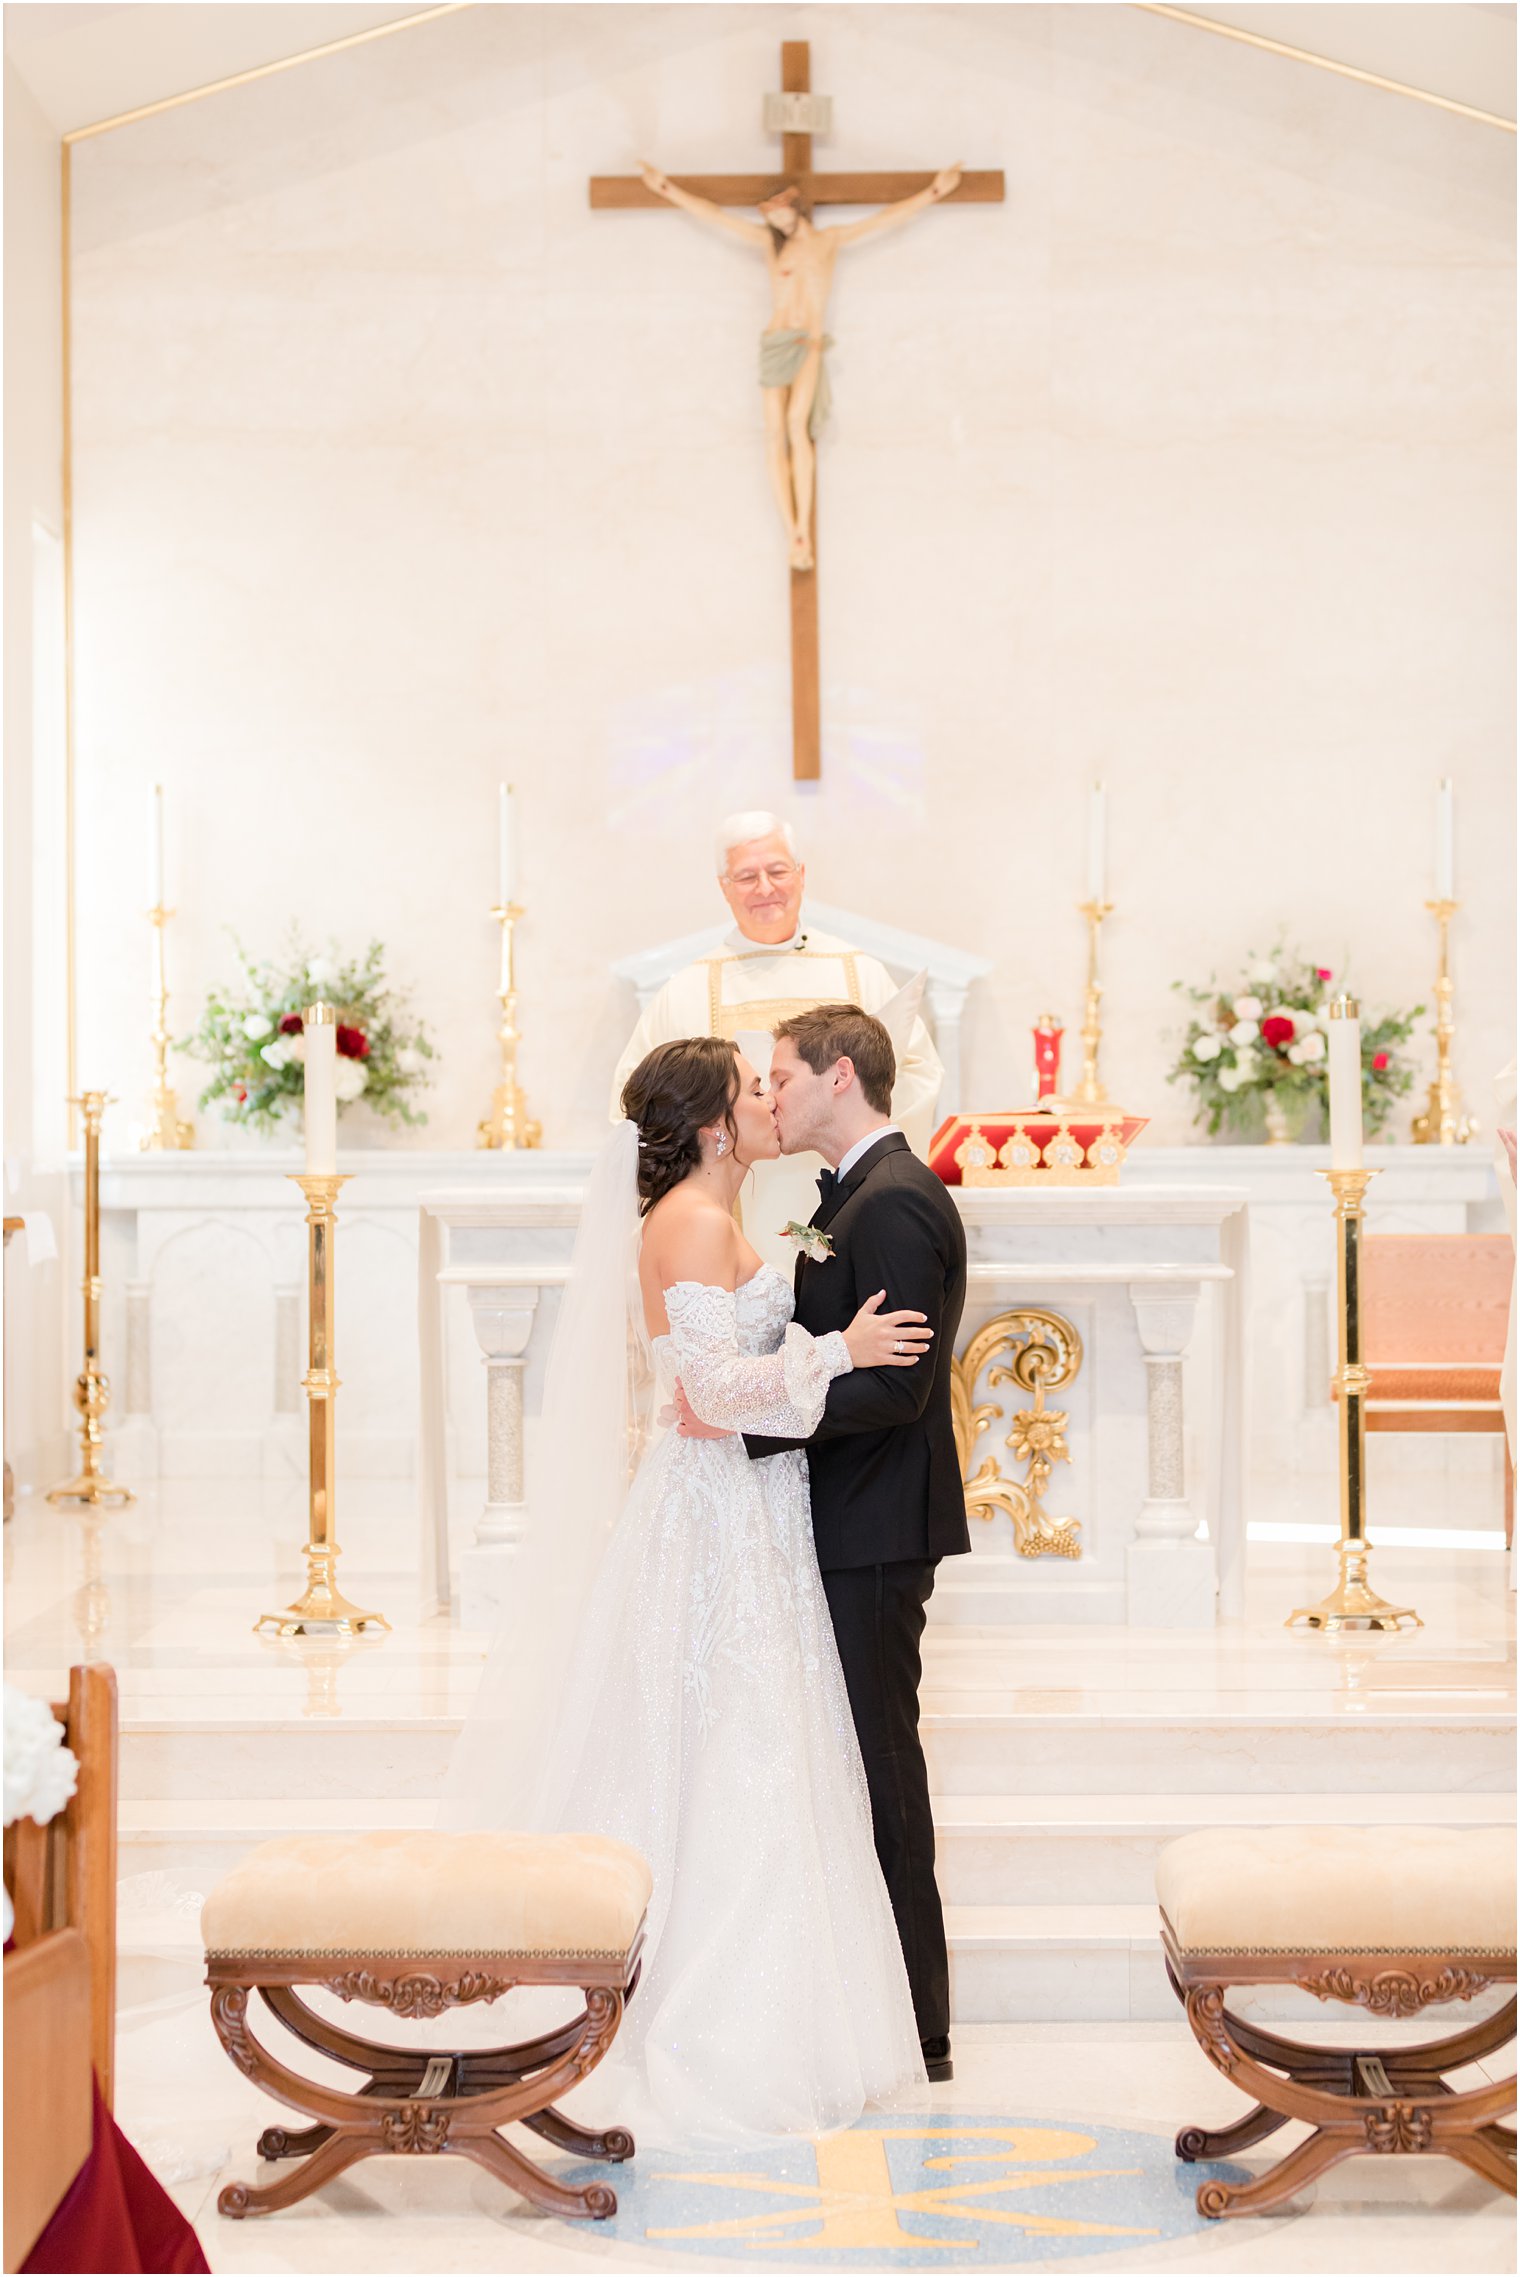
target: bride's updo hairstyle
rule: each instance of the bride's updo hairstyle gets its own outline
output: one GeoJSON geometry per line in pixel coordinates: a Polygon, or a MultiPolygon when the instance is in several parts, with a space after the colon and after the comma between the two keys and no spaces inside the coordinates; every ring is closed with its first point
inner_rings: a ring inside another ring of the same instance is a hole
{"type": "Polygon", "coordinates": [[[629,1077],[621,1097],[623,1113],[638,1129],[638,1186],[641,1218],[697,1167],[701,1159],[701,1128],[725,1124],[733,1141],[738,1139],[732,1115],[739,1088],[737,1045],[725,1038],[700,1036],[673,1041],[650,1052],[629,1077]]]}

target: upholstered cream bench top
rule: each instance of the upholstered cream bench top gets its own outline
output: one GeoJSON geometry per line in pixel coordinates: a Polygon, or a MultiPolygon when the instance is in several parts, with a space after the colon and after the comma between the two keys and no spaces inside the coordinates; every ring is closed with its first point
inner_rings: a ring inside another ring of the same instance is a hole
{"type": "Polygon", "coordinates": [[[1516,1870],[1514,1829],[1413,1826],[1303,1827],[1204,1829],[1180,1837],[1163,1849],[1157,1864],[1157,1898],[1181,1953],[1233,1955],[1438,1952],[1450,1956],[1513,1956],[1516,1939],[1516,1870]]]}
{"type": "Polygon", "coordinates": [[[639,1853],[614,1839],[593,1835],[529,1835],[412,1831],[282,1837],[259,1845],[216,1887],[204,1904],[201,1925],[207,1957],[285,1960],[306,1957],[423,1956],[611,1962],[628,1955],[643,1922],[652,1887],[651,1872],[639,1853]]]}

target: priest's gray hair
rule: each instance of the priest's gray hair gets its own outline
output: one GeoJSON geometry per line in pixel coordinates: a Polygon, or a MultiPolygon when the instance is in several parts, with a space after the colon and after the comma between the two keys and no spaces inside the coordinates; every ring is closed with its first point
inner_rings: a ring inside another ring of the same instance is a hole
{"type": "Polygon", "coordinates": [[[794,863],[800,859],[796,839],[790,824],[771,810],[741,810],[728,816],[721,824],[715,838],[715,850],[719,876],[726,874],[729,856],[734,847],[773,835],[781,836],[794,863]]]}

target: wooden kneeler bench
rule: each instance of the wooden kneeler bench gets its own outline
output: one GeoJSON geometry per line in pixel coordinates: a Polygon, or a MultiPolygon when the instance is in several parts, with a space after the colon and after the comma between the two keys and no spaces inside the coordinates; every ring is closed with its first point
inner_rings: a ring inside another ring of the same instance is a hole
{"type": "Polygon", "coordinates": [[[1168,1974],[1200,2046],[1219,2071],[1256,2102],[1241,2119],[1218,2131],[1187,2127],[1176,2137],[1176,2155],[1186,2161],[1227,2159],[1295,2120],[1314,2131],[1262,2176],[1244,2185],[1211,2180],[1197,2191],[1198,2212],[1212,2218],[1266,2211],[1283,2203],[1312,2178],[1354,2155],[1399,2153],[1453,2157],[1514,2197],[1516,2190],[1516,2134],[1497,2123],[1516,2109],[1515,2079],[1455,2091],[1445,2075],[1482,2060],[1515,2036],[1516,2002],[1454,2036],[1410,2046],[1375,2046],[1307,2044],[1243,2021],[1224,2004],[1231,1986],[1287,1985],[1384,2019],[1412,2019],[1428,2006],[1474,1998],[1516,1978],[1514,1833],[1511,1828],[1307,1827],[1195,1831],[1166,1846],[1157,1863],[1157,1885],[1168,1974]]]}
{"type": "Polygon", "coordinates": [[[517,2122],[562,2151],[618,2163],[634,2155],[628,2132],[588,2133],[554,2108],[556,2100],[592,2071],[611,2046],[637,1979],[652,1876],[636,1851],[602,1836],[446,1833],[284,1837],[257,1847],[208,1897],[201,1916],[213,2023],[232,2062],[258,2087],[316,2122],[298,2133],[272,2126],[258,2140],[262,2158],[302,2158],[288,2175],[260,2189],[238,2181],[221,2190],[217,2210],[233,2219],[287,2207],[368,2156],[452,2153],[473,2159],[547,2213],[604,2219],[616,2213],[616,2195],[605,2183],[566,2189],[499,2132],[517,2122]],[[529,2041],[487,2049],[411,2048],[367,2040],[319,2015],[295,1989],[308,1986],[409,2019],[441,2017],[449,2008],[494,2000],[522,1985],[563,1985],[584,1992],[584,2011],[571,2022],[529,2041]],[[303,2045],[365,2077],[357,2092],[344,2092],[286,2067],[249,2028],[250,1993],[303,2045]]]}

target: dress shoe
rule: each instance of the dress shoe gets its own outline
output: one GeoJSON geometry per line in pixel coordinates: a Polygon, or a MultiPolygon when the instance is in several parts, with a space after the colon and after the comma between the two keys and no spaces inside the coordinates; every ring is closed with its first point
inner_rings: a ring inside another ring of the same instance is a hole
{"type": "Polygon", "coordinates": [[[954,2076],[950,2040],[948,2036],[921,2042],[921,2048],[928,2080],[932,2083],[940,2083],[952,2080],[954,2076]]]}

